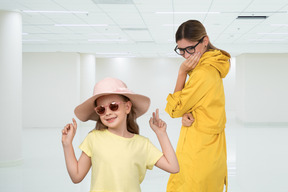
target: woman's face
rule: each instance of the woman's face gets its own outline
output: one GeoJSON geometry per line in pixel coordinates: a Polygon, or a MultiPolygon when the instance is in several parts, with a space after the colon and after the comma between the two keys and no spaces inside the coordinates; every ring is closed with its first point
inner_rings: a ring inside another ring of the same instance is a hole
{"type": "Polygon", "coordinates": [[[201,56],[207,49],[208,42],[208,38],[209,37],[205,36],[202,41],[191,41],[186,39],[182,39],[178,41],[177,42],[178,50],[185,59],[189,58],[189,57],[195,53],[196,53],[200,52],[201,56]]]}

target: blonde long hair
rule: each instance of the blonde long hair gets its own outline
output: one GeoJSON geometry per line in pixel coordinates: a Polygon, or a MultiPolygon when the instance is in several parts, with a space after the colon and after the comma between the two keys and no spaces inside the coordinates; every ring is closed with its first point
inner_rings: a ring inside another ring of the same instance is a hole
{"type": "MultiPolygon", "coordinates": [[[[131,133],[135,134],[139,134],[139,127],[136,121],[136,116],[133,104],[128,97],[127,97],[123,95],[118,95],[121,97],[122,97],[124,102],[130,101],[132,104],[132,106],[130,112],[127,116],[127,130],[131,133]]],[[[96,123],[95,129],[98,130],[103,130],[108,129],[108,127],[104,125],[100,119],[99,117],[99,119],[96,123]]],[[[95,108],[97,105],[97,98],[94,102],[95,108]]]]}

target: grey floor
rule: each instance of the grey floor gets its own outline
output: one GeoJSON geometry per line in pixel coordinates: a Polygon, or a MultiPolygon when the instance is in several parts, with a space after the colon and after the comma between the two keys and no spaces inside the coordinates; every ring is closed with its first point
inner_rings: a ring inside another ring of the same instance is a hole
{"type": "MultiPolygon", "coordinates": [[[[228,157],[228,175],[229,179],[228,192],[288,192],[288,138],[288,126],[282,125],[245,125],[238,123],[232,115],[228,115],[226,133],[228,157]]],[[[90,179],[90,172],[80,184],[72,184],[66,170],[61,143],[61,127],[58,128],[25,128],[23,131],[23,164],[16,166],[4,167],[0,167],[0,192],[77,192],[82,192],[89,191],[90,179]]],[[[151,171],[147,171],[146,177],[141,185],[142,192],[165,192],[166,185],[169,175],[156,167],[151,171]]],[[[167,116],[163,115],[168,125],[168,131],[172,144],[176,147],[179,131],[179,120],[172,120],[167,116]]],[[[150,138],[153,143],[157,146],[159,145],[155,136],[148,126],[145,118],[139,122],[141,129],[141,134],[150,138]]],[[[80,151],[77,147],[88,131],[88,129],[79,127],[74,143],[77,157],[80,155],[80,151]]]]}

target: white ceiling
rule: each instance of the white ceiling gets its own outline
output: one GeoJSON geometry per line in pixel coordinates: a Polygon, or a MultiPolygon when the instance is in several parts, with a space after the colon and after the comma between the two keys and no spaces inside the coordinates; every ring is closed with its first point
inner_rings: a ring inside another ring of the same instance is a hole
{"type": "Polygon", "coordinates": [[[173,50],[175,46],[174,36],[178,26],[183,22],[190,19],[197,19],[205,25],[208,35],[215,46],[229,52],[234,56],[244,53],[288,53],[288,0],[282,0],[160,0],[0,0],[0,10],[18,11],[22,14],[23,24],[23,52],[72,52],[91,53],[101,57],[165,57],[176,56],[173,50]],[[268,16],[268,19],[235,19],[239,16],[268,16]],[[33,13],[28,11],[68,11],[68,13],[59,13],[51,12],[33,13]],[[78,26],[63,26],[63,24],[74,24],[78,26]]]}

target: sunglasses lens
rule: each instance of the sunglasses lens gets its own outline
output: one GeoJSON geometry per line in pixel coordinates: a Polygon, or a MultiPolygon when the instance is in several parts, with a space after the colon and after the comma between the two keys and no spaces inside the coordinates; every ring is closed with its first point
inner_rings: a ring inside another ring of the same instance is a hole
{"type": "Polygon", "coordinates": [[[100,115],[104,114],[105,112],[105,107],[101,106],[97,106],[99,107],[96,107],[96,112],[100,115]]]}
{"type": "Polygon", "coordinates": [[[119,105],[118,104],[113,102],[113,104],[112,102],[109,106],[110,110],[115,111],[117,111],[119,107],[119,105]]]}

